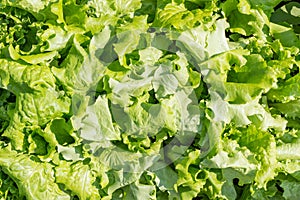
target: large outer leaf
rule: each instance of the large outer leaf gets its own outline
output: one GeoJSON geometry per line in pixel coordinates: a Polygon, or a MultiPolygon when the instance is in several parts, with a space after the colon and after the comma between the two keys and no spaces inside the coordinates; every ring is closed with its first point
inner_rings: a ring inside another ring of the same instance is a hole
{"type": "Polygon", "coordinates": [[[19,189],[20,197],[25,197],[29,200],[33,200],[40,199],[38,200],[47,199],[52,199],[67,200],[72,198],[68,194],[61,190],[57,184],[56,184],[52,165],[48,163],[41,163],[37,161],[34,161],[35,157],[30,157],[26,155],[18,154],[14,151],[10,151],[7,149],[0,149],[0,164],[5,173],[7,173],[16,183],[19,189]]]}
{"type": "Polygon", "coordinates": [[[56,182],[62,184],[63,184],[65,189],[68,190],[72,191],[73,194],[78,196],[81,199],[91,200],[95,200],[100,199],[100,195],[98,189],[95,187],[96,177],[94,177],[90,168],[88,165],[85,165],[80,162],[75,163],[65,162],[61,162],[59,166],[55,167],[55,174],[56,182]]]}

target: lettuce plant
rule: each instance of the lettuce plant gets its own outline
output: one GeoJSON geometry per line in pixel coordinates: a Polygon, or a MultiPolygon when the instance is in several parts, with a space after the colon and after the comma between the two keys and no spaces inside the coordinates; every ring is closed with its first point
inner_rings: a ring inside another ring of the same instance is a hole
{"type": "Polygon", "coordinates": [[[153,199],[161,200],[224,199],[230,200],[239,199],[297,199],[300,194],[300,54],[300,5],[298,1],[282,0],[164,0],[160,1],[150,0],[1,0],[0,6],[0,199],[25,199],[30,200],[49,199],[112,200],[153,199]]]}

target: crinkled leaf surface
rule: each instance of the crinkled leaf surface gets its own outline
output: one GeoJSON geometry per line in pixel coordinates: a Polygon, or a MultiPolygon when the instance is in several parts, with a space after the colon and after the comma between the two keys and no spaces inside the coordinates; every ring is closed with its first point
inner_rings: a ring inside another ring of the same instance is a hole
{"type": "Polygon", "coordinates": [[[205,199],[297,199],[299,195],[300,169],[300,86],[299,1],[217,0],[48,0],[21,1],[1,0],[0,8],[0,199],[75,199],[86,200],[135,199],[182,200],[205,199]]]}

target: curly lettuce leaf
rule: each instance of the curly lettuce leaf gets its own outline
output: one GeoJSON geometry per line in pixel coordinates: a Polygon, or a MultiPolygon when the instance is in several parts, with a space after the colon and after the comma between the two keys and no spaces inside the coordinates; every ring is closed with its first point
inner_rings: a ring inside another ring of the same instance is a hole
{"type": "Polygon", "coordinates": [[[98,190],[95,186],[96,178],[92,173],[89,166],[84,164],[80,162],[75,163],[65,162],[61,162],[59,166],[55,167],[55,178],[57,183],[62,184],[63,184],[65,190],[68,190],[72,192],[72,195],[75,195],[81,199],[99,199],[100,195],[98,190]]]}
{"type": "Polygon", "coordinates": [[[30,157],[26,155],[22,154],[18,154],[17,152],[2,148],[0,152],[0,164],[4,172],[10,176],[14,180],[18,187],[19,191],[20,198],[25,197],[30,200],[37,199],[43,199],[47,198],[58,199],[70,199],[70,195],[68,195],[65,191],[61,190],[55,181],[55,178],[53,172],[53,166],[48,163],[43,163],[36,161],[34,157],[30,157]]]}

